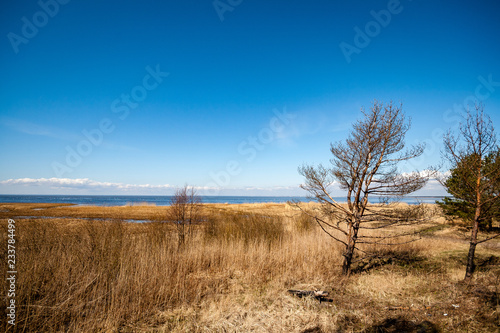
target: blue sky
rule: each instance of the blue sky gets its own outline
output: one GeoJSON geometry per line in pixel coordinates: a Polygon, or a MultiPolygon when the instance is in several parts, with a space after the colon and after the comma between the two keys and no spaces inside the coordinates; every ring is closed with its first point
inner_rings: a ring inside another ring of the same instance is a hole
{"type": "MultiPolygon", "coordinates": [[[[442,133],[457,125],[459,111],[475,99],[483,103],[494,124],[500,124],[500,3],[496,1],[432,1],[428,0],[352,1],[251,1],[247,0],[193,1],[89,1],[47,0],[24,2],[8,0],[1,3],[0,84],[0,193],[9,194],[171,194],[174,188],[186,184],[197,186],[202,194],[261,195],[305,195],[297,187],[303,181],[296,168],[304,163],[328,163],[330,143],[345,139],[353,122],[361,116],[360,107],[369,108],[373,100],[402,102],[404,111],[412,120],[412,127],[407,136],[407,144],[425,142],[429,145],[423,156],[410,165],[403,166],[403,171],[420,170],[439,163],[442,133]]],[[[432,183],[423,194],[443,194],[432,183]]]]}

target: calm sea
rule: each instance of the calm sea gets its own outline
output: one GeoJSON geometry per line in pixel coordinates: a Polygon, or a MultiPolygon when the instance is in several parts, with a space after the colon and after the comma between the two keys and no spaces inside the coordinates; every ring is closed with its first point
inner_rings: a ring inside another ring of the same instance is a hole
{"type": "MultiPolygon", "coordinates": [[[[153,204],[159,206],[169,205],[171,201],[172,196],[134,196],[130,195],[126,196],[100,195],[0,195],[0,203],[68,203],[80,205],[113,206],[118,206],[144,204],[153,204]]],[[[201,196],[202,203],[227,203],[231,204],[252,203],[282,203],[294,200],[306,202],[312,201],[311,199],[304,197],[274,196],[201,196]]],[[[443,196],[413,196],[404,198],[400,201],[410,204],[427,203],[435,203],[435,201],[443,199],[443,196]]],[[[339,202],[346,202],[345,197],[334,197],[339,202]]],[[[380,202],[377,198],[373,198],[372,203],[380,202]]]]}

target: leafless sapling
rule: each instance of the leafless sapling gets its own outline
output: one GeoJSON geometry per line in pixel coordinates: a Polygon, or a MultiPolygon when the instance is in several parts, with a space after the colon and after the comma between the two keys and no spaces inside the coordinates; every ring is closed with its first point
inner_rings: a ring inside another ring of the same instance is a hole
{"type": "Polygon", "coordinates": [[[168,210],[167,216],[167,220],[173,222],[176,226],[178,237],[178,242],[179,246],[183,246],[186,240],[192,233],[193,224],[201,220],[201,198],[196,194],[196,190],[192,187],[185,186],[177,190],[171,200],[171,204],[168,210]]]}

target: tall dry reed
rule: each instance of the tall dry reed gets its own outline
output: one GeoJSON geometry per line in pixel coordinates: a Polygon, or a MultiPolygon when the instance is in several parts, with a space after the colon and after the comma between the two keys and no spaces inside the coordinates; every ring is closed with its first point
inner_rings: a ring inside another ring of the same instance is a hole
{"type": "MultiPolygon", "coordinates": [[[[166,223],[129,224],[118,221],[98,221],[30,219],[17,221],[18,271],[16,301],[19,305],[17,323],[28,331],[98,331],[118,328],[139,330],[143,327],[155,327],[169,324],[161,313],[187,305],[200,304],[208,299],[221,296],[240,288],[258,288],[271,281],[282,281],[283,287],[307,280],[314,274],[317,280],[329,276],[324,261],[332,262],[339,254],[334,252],[327,253],[312,239],[296,238],[291,234],[287,235],[281,219],[254,215],[232,214],[213,214],[208,217],[206,225],[198,225],[197,232],[180,248],[174,228],[166,223]]],[[[1,292],[5,293],[5,283],[1,292]]]]}

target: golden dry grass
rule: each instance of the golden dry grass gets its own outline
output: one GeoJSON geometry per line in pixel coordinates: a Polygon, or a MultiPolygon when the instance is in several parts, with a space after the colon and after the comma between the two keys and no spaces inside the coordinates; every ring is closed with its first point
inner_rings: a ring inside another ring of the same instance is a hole
{"type": "MultiPolygon", "coordinates": [[[[0,204],[2,245],[0,252],[6,258],[6,218],[16,216],[58,216],[62,218],[16,219],[18,273],[16,300],[18,304],[17,330],[45,332],[144,332],[382,332],[405,331],[414,332],[496,332],[500,327],[500,241],[494,239],[490,245],[479,247],[477,254],[478,269],[474,280],[469,286],[462,283],[468,244],[461,229],[447,225],[433,206],[428,206],[431,230],[424,233],[421,240],[410,244],[369,249],[379,254],[379,258],[361,260],[355,263],[356,273],[348,279],[340,275],[342,249],[297,209],[286,204],[204,205],[206,221],[196,226],[194,235],[179,249],[174,227],[167,223],[122,223],[122,219],[136,218],[160,221],[168,208],[151,206],[97,207],[38,204],[0,204]],[[332,302],[321,303],[311,298],[299,299],[287,293],[288,289],[317,289],[329,291],[332,302]]],[[[15,331],[2,320],[2,331],[15,331]]],[[[6,295],[6,284],[2,283],[2,295],[6,295]]],[[[303,204],[314,209],[315,204],[303,204]]],[[[2,271],[7,269],[2,261],[2,271]]]]}

